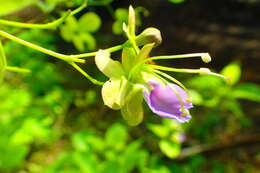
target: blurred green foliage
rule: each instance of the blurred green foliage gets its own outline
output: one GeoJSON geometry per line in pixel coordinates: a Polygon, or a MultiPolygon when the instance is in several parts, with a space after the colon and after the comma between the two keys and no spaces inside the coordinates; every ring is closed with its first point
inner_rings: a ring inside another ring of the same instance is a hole
{"type": "Polygon", "coordinates": [[[170,2],[176,4],[182,3],[186,0],[167,0],[170,2]]]}
{"type": "Polygon", "coordinates": [[[61,35],[63,39],[69,42],[72,42],[77,49],[78,50],[82,52],[88,50],[94,50],[96,47],[96,41],[93,35],[91,34],[97,32],[101,25],[101,20],[99,16],[96,13],[92,12],[88,12],[81,16],[78,20],[74,17],[72,16],[67,19],[65,24],[60,27],[61,35]]]}
{"type": "MultiPolygon", "coordinates": [[[[31,69],[32,73],[26,75],[4,72],[5,76],[4,82],[0,84],[0,172],[7,173],[79,173],[126,173],[130,172],[153,173],[165,173],[178,172],[182,173],[205,172],[221,173],[228,172],[252,172],[257,170],[252,163],[246,163],[242,169],[233,161],[227,162],[218,158],[206,158],[201,155],[193,156],[182,162],[174,160],[182,152],[182,148],[200,144],[214,143],[227,134],[238,134],[240,129],[247,128],[252,125],[251,118],[243,108],[241,100],[260,102],[260,86],[253,83],[244,83],[240,81],[242,71],[240,62],[232,62],[222,69],[222,74],[230,77],[230,85],[226,85],[221,79],[210,76],[202,76],[194,77],[186,81],[187,86],[191,89],[191,94],[196,108],[193,112],[193,118],[189,124],[179,124],[173,120],[157,118],[147,111],[145,123],[141,127],[132,128],[121,122],[117,112],[107,110],[101,101],[99,92],[101,88],[95,88],[82,78],[77,79],[78,73],[73,72],[64,64],[54,60],[50,60],[47,56],[13,42],[4,40],[4,47],[8,64],[31,69]]],[[[99,29],[102,21],[95,12],[87,12],[78,18],[72,17],[68,19],[64,25],[60,27],[60,35],[49,31],[33,30],[16,30],[18,37],[38,44],[52,50],[60,50],[60,44],[67,46],[60,38],[73,43],[79,51],[94,49],[96,45],[93,35],[99,29]]],[[[29,1],[1,1],[0,14],[8,13],[24,7],[29,1]],[[3,3],[12,4],[11,8],[3,3]]],[[[113,26],[126,22],[127,10],[119,8],[115,12],[116,20],[113,26]]],[[[54,9],[57,4],[66,2],[64,0],[44,1],[47,11],[54,9]]],[[[92,1],[88,2],[93,5],[108,4],[112,2],[111,0],[92,1]]],[[[0,78],[3,72],[3,56],[0,51],[0,78]]],[[[75,6],[81,3],[80,1],[70,1],[68,6],[75,6]]],[[[89,69],[95,72],[89,64],[89,69]]],[[[115,34],[120,33],[114,30],[115,34]]]]}

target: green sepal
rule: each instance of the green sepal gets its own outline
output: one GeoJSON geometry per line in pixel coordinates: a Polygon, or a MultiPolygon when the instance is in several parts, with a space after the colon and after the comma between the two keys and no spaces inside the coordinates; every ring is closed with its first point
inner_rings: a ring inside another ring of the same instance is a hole
{"type": "Polygon", "coordinates": [[[128,83],[124,76],[120,78],[122,79],[113,78],[108,81],[103,85],[102,90],[102,97],[105,105],[111,108],[112,109],[117,110],[121,108],[124,105],[125,101],[125,96],[128,89],[128,83]]]}
{"type": "Polygon", "coordinates": [[[7,62],[6,64],[6,58],[3,46],[2,45],[1,40],[0,42],[0,83],[3,79],[3,74],[5,70],[7,62]]]}
{"type": "Polygon", "coordinates": [[[135,37],[135,12],[132,6],[130,4],[129,8],[128,23],[128,28],[129,32],[132,37],[135,37]]]}
{"type": "Polygon", "coordinates": [[[136,54],[134,49],[132,48],[124,48],[122,52],[122,65],[126,73],[128,73],[132,68],[135,64],[136,60],[136,54]]]}
{"type": "Polygon", "coordinates": [[[142,87],[136,85],[132,87],[130,93],[127,95],[124,106],[121,108],[121,112],[123,117],[127,122],[129,125],[134,126],[135,126],[141,123],[143,119],[143,108],[142,104],[143,100],[142,87]]]}
{"type": "Polygon", "coordinates": [[[95,62],[99,70],[107,76],[107,77],[112,78],[117,78],[119,79],[124,75],[124,71],[120,62],[118,61],[116,61],[110,58],[110,54],[109,51],[105,50],[99,50],[96,55],[95,58],[95,62]]]}
{"type": "Polygon", "coordinates": [[[147,58],[148,58],[149,55],[151,51],[155,44],[156,43],[151,43],[144,45],[142,49],[141,48],[140,52],[137,57],[136,63],[140,62],[147,58]]]}

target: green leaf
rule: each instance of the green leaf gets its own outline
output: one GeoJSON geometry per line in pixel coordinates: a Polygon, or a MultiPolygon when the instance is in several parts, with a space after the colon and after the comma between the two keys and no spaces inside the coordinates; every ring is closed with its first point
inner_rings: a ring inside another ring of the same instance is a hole
{"type": "Polygon", "coordinates": [[[128,18],[128,13],[127,9],[123,8],[118,8],[117,10],[116,8],[115,15],[116,19],[121,22],[121,27],[123,22],[127,22],[128,18]]]}
{"type": "Polygon", "coordinates": [[[85,41],[83,37],[73,36],[72,39],[73,45],[74,43],[75,48],[81,52],[83,52],[85,49],[85,41]]]}
{"type": "Polygon", "coordinates": [[[98,159],[96,155],[92,153],[80,152],[74,152],[73,155],[72,159],[74,160],[76,164],[80,169],[81,170],[80,172],[92,173],[97,172],[98,168],[98,159]]]}
{"type": "Polygon", "coordinates": [[[0,84],[3,78],[3,74],[5,70],[6,64],[6,58],[3,46],[1,42],[0,40],[0,84]]]}
{"type": "Polygon", "coordinates": [[[209,75],[207,76],[198,76],[193,78],[189,80],[188,80],[187,84],[197,89],[206,90],[212,90],[216,91],[217,89],[221,89],[221,88],[223,85],[224,84],[222,79],[219,78],[214,76],[209,76],[209,75]]]}
{"type": "Polygon", "coordinates": [[[159,146],[161,150],[167,157],[172,158],[176,158],[179,154],[181,150],[181,148],[179,144],[165,140],[161,140],[159,144],[159,146]]]}
{"type": "Polygon", "coordinates": [[[145,153],[141,150],[139,149],[141,145],[141,141],[140,140],[136,140],[128,145],[121,157],[122,157],[122,171],[120,172],[132,172],[133,169],[138,166],[142,161],[143,163],[146,156],[145,153]]]}
{"type": "Polygon", "coordinates": [[[252,101],[260,102],[260,86],[256,84],[250,83],[244,83],[239,85],[231,91],[230,96],[237,99],[246,99],[252,101]]]}
{"type": "Polygon", "coordinates": [[[186,0],[167,0],[170,2],[176,4],[182,3],[186,0]]]}
{"type": "Polygon", "coordinates": [[[77,33],[78,29],[78,24],[77,20],[74,16],[70,16],[66,21],[66,23],[60,27],[60,33],[63,39],[67,41],[71,41],[72,40],[76,37],[75,34],[77,33]]]}
{"type": "MultiPolygon", "coordinates": [[[[230,110],[236,117],[240,122],[240,125],[243,127],[249,127],[252,123],[249,118],[250,117],[247,117],[244,113],[240,104],[237,100],[231,99],[230,100],[225,102],[225,105],[226,109],[230,110]]],[[[230,125],[230,128],[232,128],[232,125],[230,125]]]]}
{"type": "Polygon", "coordinates": [[[114,124],[107,130],[105,137],[105,140],[107,145],[116,149],[117,150],[122,150],[126,144],[126,143],[128,136],[127,130],[126,127],[118,123],[114,124]]]}
{"type": "Polygon", "coordinates": [[[148,127],[154,134],[161,138],[165,138],[170,135],[171,129],[169,127],[161,125],[153,124],[149,124],[148,127]]]}
{"type": "Polygon", "coordinates": [[[36,1],[32,0],[4,0],[0,1],[0,15],[3,15],[14,12],[25,7],[30,5],[34,3],[36,1]]]}
{"type": "Polygon", "coordinates": [[[120,78],[124,75],[124,71],[120,62],[118,61],[116,61],[110,58],[110,54],[109,51],[105,50],[99,50],[95,57],[95,62],[99,70],[107,76],[107,77],[112,78],[120,78]]]}
{"type": "Polygon", "coordinates": [[[95,151],[103,151],[105,145],[104,144],[103,140],[94,134],[84,130],[78,132],[74,135],[72,137],[72,142],[73,146],[77,151],[84,152],[89,152],[94,150],[95,151]]]}
{"type": "Polygon", "coordinates": [[[122,24],[120,21],[115,21],[112,26],[112,29],[113,33],[119,35],[123,33],[122,24]]]}
{"type": "Polygon", "coordinates": [[[142,88],[135,86],[134,86],[129,93],[125,101],[125,103],[121,110],[122,115],[129,125],[134,126],[135,126],[142,122],[143,118],[143,108],[142,104],[143,100],[142,88]]]}
{"type": "Polygon", "coordinates": [[[0,139],[0,155],[1,153],[0,162],[0,166],[2,171],[4,172],[8,172],[13,169],[17,167],[21,166],[27,155],[29,151],[29,148],[25,145],[16,145],[9,142],[8,143],[8,139],[1,139],[1,136],[0,139]]]}
{"type": "Polygon", "coordinates": [[[88,50],[94,50],[96,47],[96,40],[95,39],[91,34],[87,33],[81,33],[80,36],[81,37],[83,38],[85,43],[88,50]]]}
{"type": "Polygon", "coordinates": [[[229,78],[230,82],[233,86],[235,84],[239,81],[241,74],[241,70],[240,63],[236,62],[233,62],[231,63],[222,69],[221,74],[229,78]]]}
{"type": "Polygon", "coordinates": [[[101,20],[100,18],[96,13],[92,12],[89,12],[80,17],[79,22],[78,20],[79,24],[78,26],[81,31],[90,32],[95,32],[100,28],[101,24],[101,20]]]}
{"type": "Polygon", "coordinates": [[[189,94],[190,94],[192,99],[192,103],[196,105],[200,105],[203,104],[204,100],[203,102],[203,96],[198,92],[194,90],[189,90],[189,94]]]}

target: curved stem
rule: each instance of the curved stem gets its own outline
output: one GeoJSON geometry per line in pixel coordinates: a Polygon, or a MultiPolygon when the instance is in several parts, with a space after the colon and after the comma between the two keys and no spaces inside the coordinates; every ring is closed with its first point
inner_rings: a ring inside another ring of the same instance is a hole
{"type": "Polygon", "coordinates": [[[32,72],[28,69],[18,67],[10,66],[6,66],[4,69],[8,71],[16,72],[21,73],[29,73],[32,72]]]}
{"type": "Polygon", "coordinates": [[[64,15],[58,19],[54,21],[45,24],[41,24],[23,23],[21,22],[11,21],[0,19],[0,24],[1,24],[9,26],[19,27],[23,28],[40,29],[55,29],[61,24],[70,16],[72,16],[79,12],[87,6],[86,0],[81,6],[76,9],[72,11],[68,10],[65,15],[64,15]]]}
{"type": "MultiPolygon", "coordinates": [[[[98,51],[96,51],[94,52],[86,53],[74,55],[67,55],[70,57],[78,58],[91,57],[96,55],[98,51]]],[[[124,48],[124,44],[120,44],[122,45],[118,45],[110,48],[104,49],[106,50],[110,52],[110,53],[118,51],[124,48]]]]}
{"type": "Polygon", "coordinates": [[[69,61],[83,63],[85,62],[85,60],[76,58],[74,57],[69,57],[66,55],[55,52],[44,48],[39,46],[26,41],[16,37],[12,35],[1,30],[0,31],[0,36],[2,36],[9,39],[19,43],[23,45],[31,48],[41,52],[52,56],[65,61],[69,61]]]}
{"type": "Polygon", "coordinates": [[[82,74],[94,84],[98,85],[102,85],[101,86],[105,83],[100,81],[99,81],[95,79],[88,74],[75,63],[73,62],[69,62],[70,66],[71,65],[78,71],[82,74]]]}

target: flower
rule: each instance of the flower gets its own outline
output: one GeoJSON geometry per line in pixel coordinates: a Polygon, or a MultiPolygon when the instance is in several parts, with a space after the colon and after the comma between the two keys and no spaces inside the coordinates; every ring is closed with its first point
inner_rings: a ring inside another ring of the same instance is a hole
{"type": "Polygon", "coordinates": [[[149,90],[143,90],[143,95],[148,105],[153,112],[158,115],[165,118],[175,119],[182,123],[184,122],[188,122],[191,117],[187,110],[193,107],[191,102],[187,101],[188,97],[186,92],[180,87],[179,86],[172,83],[167,84],[166,88],[159,83],[154,81],[149,81],[148,83],[152,86],[152,90],[148,91],[149,90]]]}

